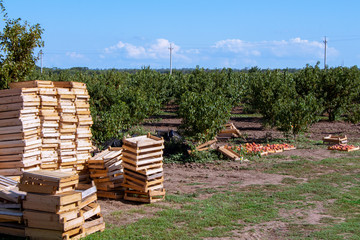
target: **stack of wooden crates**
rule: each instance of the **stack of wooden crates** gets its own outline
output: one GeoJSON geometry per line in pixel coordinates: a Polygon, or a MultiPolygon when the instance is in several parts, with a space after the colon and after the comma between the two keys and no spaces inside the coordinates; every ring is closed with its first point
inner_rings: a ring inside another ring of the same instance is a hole
{"type": "Polygon", "coordinates": [[[23,219],[22,202],[26,195],[26,192],[19,191],[17,186],[18,182],[4,176],[0,176],[0,233],[14,236],[25,237],[25,225],[23,219]]]}
{"type": "Polygon", "coordinates": [[[163,174],[163,158],[164,140],[160,138],[147,134],[149,135],[123,139],[123,153],[122,162],[124,170],[124,181],[123,185],[125,188],[125,192],[124,199],[126,200],[150,203],[165,199],[165,190],[163,184],[164,179],[163,174]]]}
{"type": "Polygon", "coordinates": [[[39,110],[40,102],[37,88],[28,88],[24,89],[20,89],[0,90],[0,175],[9,176],[21,175],[25,171],[38,170],[41,162],[40,156],[42,143],[40,136],[39,138],[40,128],[39,110]]]}
{"type": "Polygon", "coordinates": [[[109,147],[109,148],[97,154],[88,161],[88,165],[90,173],[90,176],[94,181],[98,191],[97,192],[98,197],[108,198],[113,199],[119,199],[123,197],[123,186],[122,188],[123,179],[122,154],[122,148],[115,148],[109,147]]]}
{"type": "Polygon", "coordinates": [[[85,83],[72,82],[29,81],[9,84],[12,89],[0,90],[0,175],[10,176],[21,175],[21,172],[42,169],[68,171],[75,171],[80,175],[80,179],[85,181],[90,179],[86,166],[86,162],[90,159],[92,147],[91,138],[92,137],[90,128],[93,122],[90,115],[89,96],[85,83]]]}
{"type": "Polygon", "coordinates": [[[79,209],[82,198],[81,192],[75,191],[75,187],[78,183],[78,176],[70,173],[40,170],[41,171],[27,172],[24,173],[19,184],[19,190],[27,192],[26,200],[23,203],[23,216],[26,224],[25,235],[33,239],[75,239],[83,237],[85,234],[82,227],[84,223],[84,218],[79,209]]]}

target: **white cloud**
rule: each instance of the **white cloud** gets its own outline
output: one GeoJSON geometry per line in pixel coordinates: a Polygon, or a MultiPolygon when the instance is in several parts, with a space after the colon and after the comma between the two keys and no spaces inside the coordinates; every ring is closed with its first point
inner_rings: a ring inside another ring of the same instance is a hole
{"type": "MultiPolygon", "coordinates": [[[[314,56],[318,58],[322,57],[324,50],[324,46],[322,42],[318,41],[311,41],[303,39],[298,37],[289,40],[285,40],[277,41],[276,40],[270,41],[246,42],[240,39],[229,39],[223,40],[216,42],[213,48],[221,50],[227,52],[231,52],[245,57],[254,56],[254,57],[261,56],[265,56],[272,55],[278,57],[305,57],[314,56]]],[[[329,47],[327,48],[328,56],[337,56],[338,52],[335,48],[329,47]]]]}
{"type": "Polygon", "coordinates": [[[73,59],[83,59],[84,57],[84,55],[74,52],[66,52],[66,56],[68,56],[73,59]]]}
{"type": "MultiPolygon", "coordinates": [[[[115,52],[120,50],[124,50],[128,58],[143,59],[160,59],[169,58],[169,50],[170,44],[169,40],[165,39],[157,39],[155,42],[149,45],[145,46],[137,46],[130,43],[125,43],[121,41],[120,41],[115,45],[114,45],[104,49],[106,54],[110,54],[115,53],[115,52]]],[[[172,54],[176,55],[179,52],[180,48],[179,46],[173,43],[172,44],[172,54]]]]}
{"type": "Polygon", "coordinates": [[[219,49],[224,49],[224,50],[232,52],[241,54],[247,56],[253,55],[254,56],[258,56],[261,54],[259,50],[254,49],[254,44],[250,42],[246,42],[242,40],[238,39],[229,39],[225,40],[217,41],[213,47],[219,49]]]}

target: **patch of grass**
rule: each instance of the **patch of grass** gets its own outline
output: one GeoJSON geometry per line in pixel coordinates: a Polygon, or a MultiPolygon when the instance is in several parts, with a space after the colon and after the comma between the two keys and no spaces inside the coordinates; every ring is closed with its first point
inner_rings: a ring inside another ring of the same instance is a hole
{"type": "Polygon", "coordinates": [[[266,156],[266,159],[282,159],[285,157],[283,155],[279,155],[273,154],[274,155],[270,155],[266,156]]]}
{"type": "Polygon", "coordinates": [[[198,189],[195,191],[199,194],[209,194],[218,193],[219,191],[213,188],[202,188],[198,189]]]}
{"type": "Polygon", "coordinates": [[[186,204],[187,203],[194,202],[198,201],[194,198],[198,197],[198,193],[191,193],[191,194],[173,195],[167,195],[166,197],[166,201],[176,203],[186,204]]]}
{"type": "Polygon", "coordinates": [[[311,161],[307,160],[299,160],[297,161],[285,162],[277,163],[273,164],[271,168],[266,170],[265,172],[270,173],[274,173],[286,175],[291,175],[297,177],[303,177],[313,173],[317,171],[313,167],[313,165],[311,161]]]}
{"type": "Polygon", "coordinates": [[[230,184],[241,184],[243,182],[241,181],[234,181],[230,182],[230,184]]]}
{"type": "Polygon", "coordinates": [[[144,238],[151,239],[198,239],[208,237],[218,237],[231,236],[231,231],[236,227],[240,226],[237,222],[241,220],[247,223],[258,223],[271,220],[278,217],[277,209],[269,206],[274,206],[274,200],[270,198],[266,198],[262,192],[229,192],[225,193],[217,193],[204,200],[196,200],[193,196],[189,197],[185,195],[169,195],[166,201],[175,202],[180,202],[184,205],[179,209],[167,209],[157,212],[155,217],[141,219],[135,223],[125,226],[107,229],[101,234],[88,235],[87,239],[101,239],[115,239],[119,238],[124,239],[144,238]]]}
{"type": "Polygon", "coordinates": [[[139,214],[146,214],[147,213],[145,209],[141,208],[138,209],[134,208],[135,209],[131,209],[125,212],[128,214],[136,213],[139,214]]]}
{"type": "Polygon", "coordinates": [[[295,155],[291,155],[290,158],[292,160],[307,160],[310,158],[308,157],[301,156],[295,155]]]}
{"type": "MultiPolygon", "coordinates": [[[[283,239],[360,239],[360,180],[358,173],[360,162],[358,157],[350,153],[338,158],[329,158],[318,161],[311,161],[295,156],[292,162],[273,163],[253,162],[254,166],[263,171],[266,165],[265,172],[282,174],[302,178],[306,177],[308,182],[300,182],[292,177],[285,177],[282,181],[283,185],[252,185],[240,188],[237,181],[233,182],[227,186],[218,186],[214,188],[198,188],[195,193],[185,194],[177,194],[167,195],[166,199],[167,203],[165,208],[158,207],[159,210],[152,217],[144,218],[134,223],[119,227],[113,226],[108,227],[104,232],[88,236],[86,239],[198,239],[214,237],[221,238],[232,237],[232,230],[242,230],[244,227],[274,221],[280,221],[286,224],[286,231],[281,232],[283,239]],[[321,214],[327,215],[317,224],[302,223],[308,216],[309,211],[321,204],[321,214]],[[202,194],[211,194],[206,199],[198,198],[202,194]],[[279,211],[287,213],[292,216],[284,218],[279,211]],[[300,215],[292,214],[294,212],[300,212],[300,215]]],[[[142,210],[132,210],[135,212],[145,213],[142,210]]],[[[202,185],[202,183],[193,183],[193,185],[202,185]]]]}
{"type": "Polygon", "coordinates": [[[322,227],[312,232],[309,236],[310,239],[330,239],[328,240],[335,239],[333,240],[342,239],[360,239],[360,217],[356,217],[358,218],[352,218],[340,223],[335,224],[331,224],[328,226],[322,227]]]}
{"type": "Polygon", "coordinates": [[[297,182],[297,180],[293,178],[289,178],[288,177],[284,178],[281,182],[281,183],[288,184],[296,184],[297,182]]]}
{"type": "Polygon", "coordinates": [[[118,217],[122,217],[120,216],[124,215],[124,211],[113,211],[112,213],[111,211],[111,216],[118,217]]]}
{"type": "Polygon", "coordinates": [[[299,135],[295,143],[296,147],[302,149],[318,149],[323,148],[323,142],[320,140],[313,140],[303,135],[299,135]]]}
{"type": "Polygon", "coordinates": [[[234,118],[262,118],[262,115],[258,113],[253,113],[251,114],[231,114],[231,117],[234,118]]]}

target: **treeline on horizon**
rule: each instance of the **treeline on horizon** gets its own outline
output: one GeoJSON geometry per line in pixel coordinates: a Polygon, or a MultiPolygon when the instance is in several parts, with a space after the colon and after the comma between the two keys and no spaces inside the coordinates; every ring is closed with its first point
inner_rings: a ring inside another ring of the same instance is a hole
{"type": "Polygon", "coordinates": [[[94,141],[99,145],[111,139],[119,139],[135,130],[144,120],[161,112],[164,106],[170,102],[179,106],[177,116],[183,120],[179,129],[182,135],[193,142],[201,142],[213,138],[225,123],[229,121],[232,107],[241,105],[247,113],[261,113],[263,125],[275,128],[295,137],[304,132],[321,117],[326,116],[330,122],[341,119],[355,123],[360,121],[360,71],[358,67],[338,67],[321,69],[318,64],[314,66],[308,65],[301,69],[276,69],[272,70],[255,68],[237,71],[232,69],[218,69],[212,70],[200,68],[189,69],[184,72],[179,70],[174,70],[172,75],[147,68],[136,70],[93,70],[85,68],[57,69],[44,69],[41,75],[39,67],[23,80],[77,81],[86,83],[90,96],[91,111],[94,122],[92,129],[94,141]]]}
{"type": "MultiPolygon", "coordinates": [[[[144,67],[139,69],[137,68],[110,68],[102,69],[83,67],[60,68],[55,67],[53,68],[44,67],[42,71],[50,71],[56,73],[58,73],[62,71],[79,72],[87,72],[92,71],[96,72],[111,71],[125,72],[130,73],[134,73],[138,71],[140,71],[145,68],[151,68],[149,65],[148,67],[144,66],[144,67]]],[[[232,68],[202,68],[207,72],[216,71],[220,71],[223,69],[230,69],[234,72],[247,72],[252,71],[256,69],[261,71],[274,70],[278,68],[271,69],[269,68],[247,67],[242,69],[232,68]]],[[[201,67],[198,66],[194,68],[174,68],[173,67],[172,72],[180,72],[184,74],[186,74],[190,73],[196,69],[201,67]]],[[[168,74],[170,73],[170,69],[168,68],[155,68],[151,70],[164,74],[168,74]]],[[[284,69],[279,69],[281,70],[293,73],[301,70],[301,68],[282,68],[284,69]]],[[[36,66],[36,71],[40,71],[42,69],[38,66],[36,66]]]]}

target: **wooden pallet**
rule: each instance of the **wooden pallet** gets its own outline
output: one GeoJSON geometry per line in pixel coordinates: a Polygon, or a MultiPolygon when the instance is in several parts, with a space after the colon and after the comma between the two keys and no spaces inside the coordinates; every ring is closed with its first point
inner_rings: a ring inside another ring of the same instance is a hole
{"type": "Polygon", "coordinates": [[[70,173],[56,172],[54,171],[41,170],[37,171],[29,172],[24,173],[19,184],[19,189],[22,191],[36,193],[54,194],[61,193],[74,190],[76,185],[78,184],[78,175],[70,173]]]}

